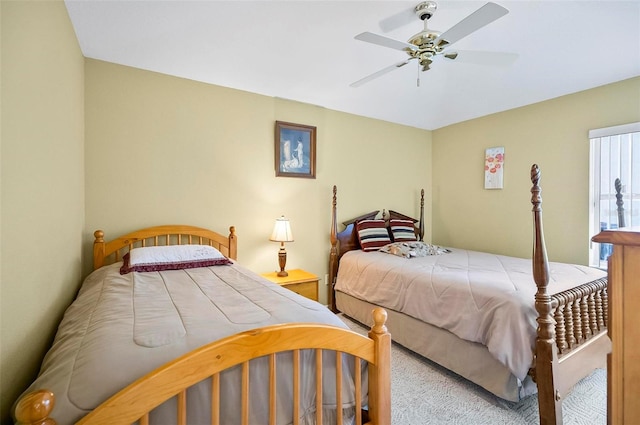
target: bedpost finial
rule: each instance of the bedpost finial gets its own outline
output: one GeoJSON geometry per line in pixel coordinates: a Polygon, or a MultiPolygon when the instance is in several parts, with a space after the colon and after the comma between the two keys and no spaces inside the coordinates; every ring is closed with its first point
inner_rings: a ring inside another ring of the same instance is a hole
{"type": "Polygon", "coordinates": [[[385,325],[388,315],[385,309],[380,307],[376,307],[372,312],[373,319],[374,321],[374,325],[371,329],[373,332],[379,334],[388,332],[385,325]]]}
{"type": "Polygon", "coordinates": [[[230,235],[231,237],[235,237],[235,226],[231,226],[229,227],[230,235]]]}
{"type": "Polygon", "coordinates": [[[333,194],[332,203],[334,210],[335,210],[337,203],[337,188],[335,184],[333,187],[333,194]]]}
{"type": "Polygon", "coordinates": [[[95,242],[101,243],[104,242],[104,232],[101,230],[96,230],[94,233],[95,242]]]}
{"type": "Polygon", "coordinates": [[[539,167],[537,164],[533,164],[531,168],[531,180],[534,185],[538,185],[539,179],[540,181],[541,173],[539,167]]]}
{"type": "Polygon", "coordinates": [[[621,193],[622,189],[622,187],[620,178],[616,178],[614,182],[615,189],[617,193],[621,193]]]}
{"type": "Polygon", "coordinates": [[[36,423],[44,425],[56,425],[56,421],[49,417],[55,405],[55,396],[51,391],[43,389],[26,394],[26,395],[19,400],[15,408],[15,417],[18,424],[29,424],[36,423]]]}

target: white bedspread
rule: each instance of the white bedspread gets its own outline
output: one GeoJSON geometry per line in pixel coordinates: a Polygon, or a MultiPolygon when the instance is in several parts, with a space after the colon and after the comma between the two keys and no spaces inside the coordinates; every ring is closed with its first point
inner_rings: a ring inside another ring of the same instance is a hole
{"type": "MultiPolygon", "coordinates": [[[[54,417],[60,425],[73,423],[106,399],[142,375],[179,356],[212,341],[246,330],[273,324],[292,322],[326,323],[346,328],[345,324],[324,306],[279,286],[236,264],[231,265],[158,272],[119,274],[120,262],[95,271],[85,280],[77,298],[65,313],[52,347],[46,356],[39,376],[29,389],[49,389],[57,396],[54,417]]],[[[223,386],[221,405],[228,409],[222,412],[221,423],[239,423],[239,393],[223,386]]],[[[189,393],[189,423],[210,423],[208,407],[193,413],[191,405],[209,399],[205,394],[211,385],[203,385],[204,393],[196,396],[189,393]]],[[[315,391],[312,384],[301,397],[301,410],[306,415],[304,423],[315,409],[315,391]]],[[[258,406],[261,397],[268,406],[268,388],[253,385],[250,395],[252,406],[258,406]]],[[[315,383],[315,369],[302,365],[302,372],[306,383],[315,383]]],[[[325,408],[335,408],[335,392],[324,393],[325,408]]],[[[265,412],[252,407],[250,421],[263,420],[265,412]]],[[[278,373],[286,373],[286,357],[278,355],[278,373]]],[[[284,412],[291,412],[292,405],[284,397],[279,403],[284,412]]],[[[335,364],[335,354],[325,353],[325,365],[335,364]]],[[[343,366],[345,382],[349,380],[351,361],[343,366]]],[[[353,406],[345,387],[344,407],[353,406]]],[[[313,364],[313,351],[305,350],[302,354],[313,364]]],[[[278,387],[291,386],[290,374],[287,381],[279,380],[278,387]]],[[[166,423],[165,419],[158,419],[155,423],[166,423]]]]}
{"type": "MultiPolygon", "coordinates": [[[[537,324],[534,303],[536,286],[533,280],[531,260],[460,249],[451,248],[451,253],[425,257],[408,259],[381,252],[364,252],[359,250],[347,252],[341,259],[335,289],[386,308],[401,312],[449,331],[463,339],[484,344],[493,356],[511,370],[515,377],[524,380],[532,363],[537,324]]],[[[585,266],[557,263],[550,263],[550,275],[549,292],[553,294],[587,282],[606,277],[606,272],[585,266]]]]}

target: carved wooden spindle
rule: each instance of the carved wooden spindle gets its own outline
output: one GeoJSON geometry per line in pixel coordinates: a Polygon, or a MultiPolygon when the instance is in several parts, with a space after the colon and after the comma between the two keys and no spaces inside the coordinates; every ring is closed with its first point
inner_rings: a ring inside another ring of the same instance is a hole
{"type": "Polygon", "coordinates": [[[535,299],[535,307],[538,313],[537,321],[538,325],[535,351],[536,373],[536,381],[538,385],[538,395],[540,418],[540,425],[553,424],[562,424],[562,413],[561,394],[556,390],[558,381],[556,374],[558,359],[557,348],[555,340],[555,322],[552,316],[552,306],[551,297],[548,291],[549,275],[549,268],[542,224],[541,191],[539,184],[541,174],[538,165],[534,164],[531,168],[532,194],[531,202],[533,206],[534,230],[533,265],[533,275],[537,288],[535,299]]]}
{"type": "Polygon", "coordinates": [[[583,292],[580,296],[580,305],[582,316],[582,320],[583,336],[585,340],[591,339],[592,333],[590,327],[590,320],[588,306],[588,294],[583,292]]]}
{"type": "Polygon", "coordinates": [[[609,303],[608,298],[608,293],[607,286],[605,286],[602,290],[603,315],[603,320],[606,328],[607,327],[608,329],[609,324],[608,307],[609,303]]]}
{"type": "Polygon", "coordinates": [[[597,320],[598,331],[604,329],[605,325],[604,319],[603,316],[603,307],[602,290],[598,290],[595,294],[595,301],[597,320]]]}
{"type": "Polygon", "coordinates": [[[572,310],[572,303],[567,298],[567,302],[564,306],[564,320],[566,332],[567,340],[568,347],[571,349],[576,345],[576,341],[574,332],[574,328],[572,310]]]}
{"type": "Polygon", "coordinates": [[[599,329],[598,327],[598,323],[596,305],[595,292],[590,293],[587,301],[588,303],[588,307],[590,319],[590,323],[591,333],[593,335],[597,334],[599,329]]]}
{"type": "Polygon", "coordinates": [[[560,297],[561,304],[555,309],[554,318],[556,322],[556,343],[558,347],[558,352],[561,353],[565,352],[569,348],[566,339],[566,328],[564,320],[564,304],[563,306],[564,297],[560,297]]]}
{"type": "Polygon", "coordinates": [[[617,199],[616,203],[617,207],[618,223],[618,228],[622,228],[626,227],[625,224],[624,213],[622,189],[622,185],[620,179],[616,177],[614,184],[616,192],[616,199],[617,199]]]}
{"type": "Polygon", "coordinates": [[[580,311],[580,307],[579,298],[576,297],[572,304],[572,311],[574,326],[574,334],[577,345],[583,342],[582,323],[582,317],[580,311]]]}

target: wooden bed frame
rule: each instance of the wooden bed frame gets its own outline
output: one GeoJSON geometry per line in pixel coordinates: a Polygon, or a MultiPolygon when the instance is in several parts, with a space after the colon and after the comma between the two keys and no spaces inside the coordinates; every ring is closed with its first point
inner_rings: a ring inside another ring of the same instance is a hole
{"type": "MultiPolygon", "coordinates": [[[[610,350],[611,343],[607,335],[608,309],[607,284],[606,277],[556,294],[549,294],[548,287],[549,279],[548,262],[542,226],[541,189],[539,185],[541,173],[536,163],[531,169],[533,217],[535,226],[532,264],[534,280],[537,286],[535,305],[538,315],[537,321],[538,325],[534,357],[534,364],[529,373],[537,385],[541,425],[562,424],[562,398],[580,380],[606,364],[606,355],[610,350]]],[[[354,224],[361,220],[375,218],[379,211],[374,211],[343,223],[346,229],[338,233],[336,216],[337,188],[333,186],[333,202],[330,261],[329,267],[332,285],[329,298],[331,308],[337,312],[334,290],[340,259],[344,253],[359,248],[354,224]]],[[[421,241],[424,217],[424,190],[421,194],[420,225],[416,229],[416,235],[421,241]]],[[[389,311],[389,327],[394,317],[408,317],[401,313],[389,311]]],[[[411,218],[395,212],[389,211],[390,218],[411,218]]]]}
{"type": "MultiPolygon", "coordinates": [[[[216,413],[220,406],[219,373],[236,365],[242,365],[242,425],[248,425],[249,409],[249,360],[269,355],[270,363],[269,392],[271,417],[265,419],[264,424],[275,424],[276,389],[275,358],[277,352],[293,352],[294,401],[300,398],[299,373],[300,349],[328,350],[340,357],[342,352],[355,356],[355,400],[361,400],[362,390],[360,359],[368,363],[368,411],[356,405],[356,424],[391,425],[390,353],[391,337],[386,328],[387,313],[383,308],[372,310],[373,324],[367,338],[350,330],[322,324],[294,323],[268,326],[243,332],[205,345],[176,359],[140,378],[107,400],[77,423],[86,425],[105,424],[113,425],[134,423],[148,424],[149,412],[168,399],[177,396],[179,406],[176,424],[186,424],[186,389],[210,377],[212,382],[212,424],[218,424],[216,413]]],[[[234,260],[237,256],[237,240],[234,227],[230,227],[230,234],[226,236],[201,228],[183,225],[168,225],[148,228],[133,232],[109,242],[104,242],[104,232],[99,230],[94,233],[94,269],[115,261],[135,246],[146,246],[188,244],[209,244],[234,260]]],[[[18,424],[55,425],[55,395],[45,388],[24,395],[16,404],[14,415],[18,424]]],[[[320,383],[318,389],[316,420],[322,424],[322,356],[317,354],[316,380],[320,383]]],[[[342,381],[342,368],[339,360],[335,371],[337,382],[342,381]]],[[[342,411],[338,409],[338,424],[343,424],[342,411]]],[[[336,396],[339,405],[343,393],[338,389],[336,396]]],[[[296,425],[299,415],[294,411],[296,425]]]]}

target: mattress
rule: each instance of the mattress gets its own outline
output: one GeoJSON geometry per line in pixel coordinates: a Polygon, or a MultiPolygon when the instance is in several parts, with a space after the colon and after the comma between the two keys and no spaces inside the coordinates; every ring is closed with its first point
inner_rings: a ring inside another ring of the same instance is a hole
{"type": "MultiPolygon", "coordinates": [[[[532,364],[537,325],[536,320],[537,314],[534,304],[536,286],[533,280],[531,260],[468,250],[449,248],[450,253],[420,257],[406,258],[378,251],[368,252],[357,250],[348,252],[342,256],[335,286],[336,290],[376,305],[405,314],[452,333],[461,339],[481,344],[519,380],[524,381],[532,364]]],[[[553,294],[606,276],[606,272],[585,266],[551,262],[549,266],[550,274],[549,292],[553,294]]]]}
{"type": "MultiPolygon", "coordinates": [[[[136,379],[171,360],[210,342],[243,331],[268,325],[292,322],[324,323],[345,328],[344,323],[324,306],[270,282],[237,264],[169,271],[119,274],[120,262],[96,270],[85,279],[76,299],[66,311],[51,348],[45,357],[39,376],[27,391],[45,388],[56,394],[56,405],[53,416],[61,425],[73,423],[106,399],[136,379]]],[[[251,362],[250,423],[264,418],[269,393],[263,383],[268,381],[267,358],[260,358],[251,362]]],[[[315,351],[305,349],[301,354],[301,401],[302,423],[312,423],[315,410],[315,351]]],[[[221,423],[239,423],[240,408],[239,367],[222,374],[221,423]]],[[[209,408],[199,408],[199,402],[208,406],[210,384],[202,383],[188,391],[188,423],[211,423],[209,408]]],[[[289,378],[278,379],[278,394],[292,394],[290,355],[278,354],[277,359],[277,372],[289,378]]],[[[325,416],[329,421],[335,414],[335,385],[323,394],[325,416]]],[[[176,403],[170,402],[152,414],[152,423],[166,423],[165,415],[173,415],[176,403]]],[[[353,360],[343,356],[343,384],[351,387],[353,360]]],[[[284,396],[279,403],[279,418],[291,417],[292,405],[284,396]]],[[[348,415],[353,412],[352,391],[343,390],[343,412],[348,415]]],[[[326,368],[335,369],[335,354],[327,352],[322,361],[326,368]]],[[[333,376],[330,370],[325,370],[325,378],[333,376]]],[[[283,418],[277,423],[288,423],[283,418]]]]}

